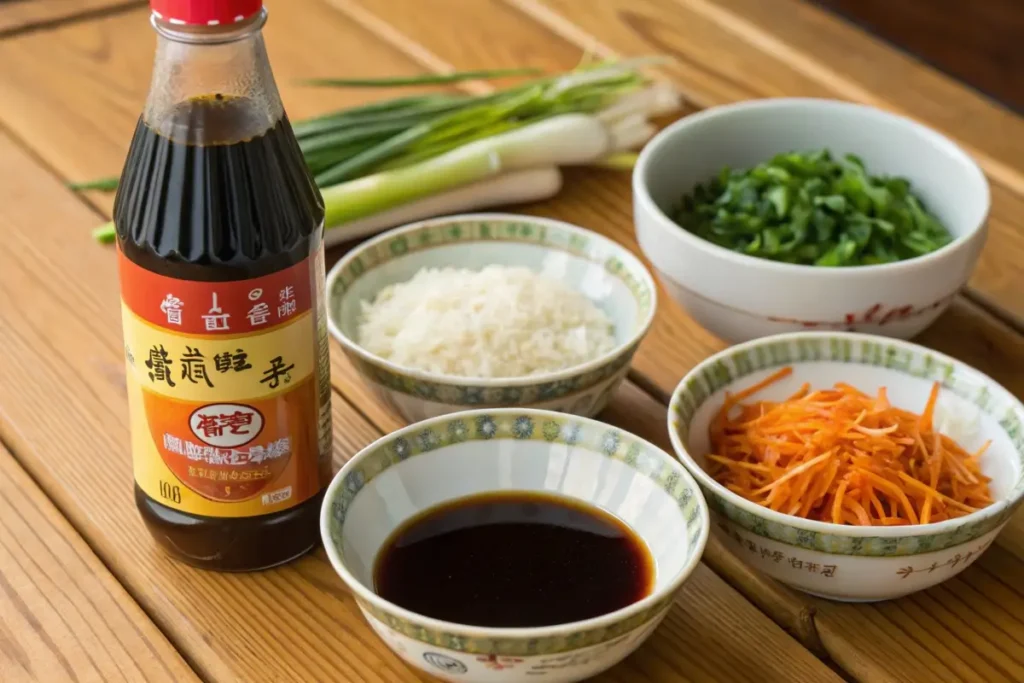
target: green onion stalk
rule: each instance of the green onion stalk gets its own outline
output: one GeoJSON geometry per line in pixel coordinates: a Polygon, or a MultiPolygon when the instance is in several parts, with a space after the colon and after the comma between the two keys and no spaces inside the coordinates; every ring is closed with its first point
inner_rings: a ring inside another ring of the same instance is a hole
{"type": "MultiPolygon", "coordinates": [[[[635,156],[630,154],[656,132],[649,119],[676,110],[680,104],[679,95],[666,84],[650,82],[638,69],[657,60],[639,59],[585,66],[566,73],[538,78],[485,95],[435,93],[398,98],[345,109],[295,123],[294,129],[303,156],[324,196],[326,211],[325,226],[330,228],[504,174],[569,165],[594,165],[610,168],[629,168],[635,156]]],[[[531,69],[471,71],[441,75],[362,80],[316,79],[306,84],[324,87],[373,87],[454,83],[466,80],[535,74],[531,69]]],[[[105,178],[69,186],[77,190],[115,190],[117,178],[105,178]]],[[[98,242],[112,242],[115,232],[112,222],[93,230],[98,242]]]]}

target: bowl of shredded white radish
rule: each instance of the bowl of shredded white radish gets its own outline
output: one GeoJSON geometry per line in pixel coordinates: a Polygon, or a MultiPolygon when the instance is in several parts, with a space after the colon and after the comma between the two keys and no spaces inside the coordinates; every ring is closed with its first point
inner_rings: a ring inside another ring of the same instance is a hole
{"type": "Polygon", "coordinates": [[[639,259],[612,240],[575,226],[554,220],[507,214],[472,214],[428,220],[392,230],[355,248],[334,266],[327,278],[328,327],[369,386],[405,419],[415,421],[470,408],[513,406],[541,408],[587,416],[599,413],[627,372],[632,356],[653,320],[657,297],[653,279],[639,259]]]}

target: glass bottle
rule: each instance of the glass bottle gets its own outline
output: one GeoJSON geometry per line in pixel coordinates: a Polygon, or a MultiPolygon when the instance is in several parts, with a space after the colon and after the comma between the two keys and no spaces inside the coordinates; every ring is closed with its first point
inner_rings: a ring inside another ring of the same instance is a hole
{"type": "Polygon", "coordinates": [[[319,537],[319,507],[332,470],[329,358],[325,311],[322,199],[306,167],[277,91],[260,30],[267,18],[261,0],[152,0],[152,23],[159,37],[151,88],[131,144],[115,202],[136,503],[148,529],[162,546],[191,565],[218,570],[255,570],[286,562],[313,548],[319,537]]]}

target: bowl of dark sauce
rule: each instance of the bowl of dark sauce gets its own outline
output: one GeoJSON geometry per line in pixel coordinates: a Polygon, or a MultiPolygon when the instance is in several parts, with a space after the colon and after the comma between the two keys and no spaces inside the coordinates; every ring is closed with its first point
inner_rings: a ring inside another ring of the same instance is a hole
{"type": "Polygon", "coordinates": [[[350,588],[370,626],[406,663],[445,680],[514,682],[538,678],[556,682],[581,681],[609,668],[635,650],[657,627],[702,554],[709,533],[708,509],[697,484],[675,459],[657,447],[622,430],[594,420],[541,410],[501,409],[455,413],[415,424],[380,439],[353,457],[336,476],[325,497],[320,529],[331,564],[350,588]]]}

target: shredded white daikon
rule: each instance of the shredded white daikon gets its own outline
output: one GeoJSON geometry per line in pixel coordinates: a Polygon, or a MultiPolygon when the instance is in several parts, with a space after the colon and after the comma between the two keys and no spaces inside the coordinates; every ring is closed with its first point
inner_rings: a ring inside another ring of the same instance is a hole
{"type": "Polygon", "coordinates": [[[383,288],[372,302],[362,302],[363,316],[358,329],[358,343],[371,353],[399,365],[435,373],[471,377],[518,377],[561,370],[593,360],[614,348],[613,325],[609,317],[582,294],[553,279],[538,274],[527,268],[492,265],[477,271],[449,268],[420,270],[411,280],[383,288]]]}

